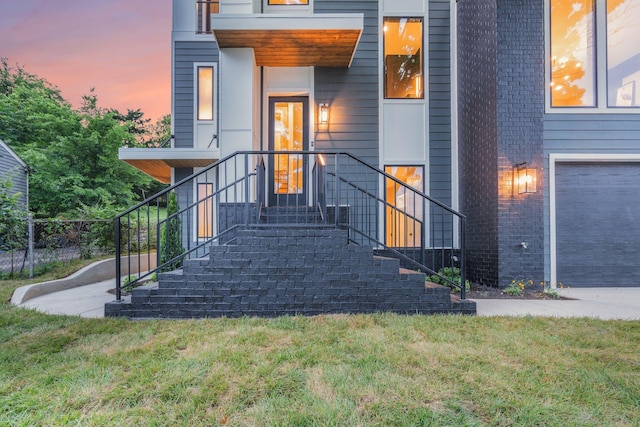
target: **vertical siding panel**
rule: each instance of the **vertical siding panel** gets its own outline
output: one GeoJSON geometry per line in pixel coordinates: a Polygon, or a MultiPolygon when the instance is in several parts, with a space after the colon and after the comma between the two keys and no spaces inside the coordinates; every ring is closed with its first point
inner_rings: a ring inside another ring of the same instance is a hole
{"type": "Polygon", "coordinates": [[[452,202],[451,143],[451,67],[450,6],[448,0],[429,0],[429,7],[427,35],[428,51],[428,72],[429,84],[428,88],[429,106],[429,165],[430,187],[429,191],[431,196],[450,206],[452,202]]]}
{"type": "Polygon", "coordinates": [[[364,13],[364,27],[362,36],[350,68],[315,67],[315,92],[316,102],[329,102],[331,110],[331,116],[328,132],[316,132],[315,139],[316,149],[334,149],[345,150],[377,167],[379,142],[378,119],[379,104],[378,92],[378,0],[357,0],[351,1],[315,0],[315,13],[364,13]]]}
{"type": "Polygon", "coordinates": [[[174,53],[175,58],[174,77],[174,124],[175,146],[183,148],[189,148],[193,147],[193,133],[194,119],[193,115],[194,91],[194,74],[193,64],[197,62],[219,62],[219,53],[216,42],[210,41],[189,41],[187,42],[176,42],[174,53]]]}

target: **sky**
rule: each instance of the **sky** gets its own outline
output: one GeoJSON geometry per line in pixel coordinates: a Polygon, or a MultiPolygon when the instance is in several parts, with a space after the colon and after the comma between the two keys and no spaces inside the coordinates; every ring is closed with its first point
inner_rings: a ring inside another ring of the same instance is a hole
{"type": "Polygon", "coordinates": [[[171,10],[172,0],[0,0],[0,57],[7,58],[11,67],[19,66],[58,87],[64,98],[77,108],[81,105],[83,95],[88,94],[91,88],[95,88],[99,107],[117,109],[125,114],[127,109],[140,109],[152,122],[170,112],[171,10]]]}

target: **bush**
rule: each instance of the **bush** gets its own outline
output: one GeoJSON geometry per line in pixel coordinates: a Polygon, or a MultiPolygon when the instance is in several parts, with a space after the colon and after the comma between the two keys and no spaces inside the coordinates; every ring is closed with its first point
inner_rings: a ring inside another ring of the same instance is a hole
{"type": "MultiPolygon", "coordinates": [[[[450,287],[455,290],[459,290],[461,282],[460,269],[456,267],[446,267],[439,270],[437,275],[431,275],[426,277],[426,280],[434,283],[444,285],[450,287]],[[458,285],[458,287],[454,287],[451,283],[446,280],[444,280],[439,276],[441,276],[458,285]]],[[[470,284],[469,280],[465,280],[465,290],[468,292],[470,289],[470,284]]]]}

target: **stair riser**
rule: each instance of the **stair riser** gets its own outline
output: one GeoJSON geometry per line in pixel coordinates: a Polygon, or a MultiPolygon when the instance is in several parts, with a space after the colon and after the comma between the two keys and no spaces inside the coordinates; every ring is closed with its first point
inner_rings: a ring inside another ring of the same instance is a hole
{"type": "Polygon", "coordinates": [[[320,229],[249,229],[238,231],[237,246],[213,247],[209,258],[185,261],[181,271],[160,274],[157,288],[133,289],[130,303],[109,303],[105,308],[105,315],[136,317],[179,317],[184,318],[255,315],[264,316],[276,316],[290,314],[356,313],[389,312],[419,314],[452,312],[475,313],[475,305],[467,301],[451,303],[451,294],[448,288],[437,285],[425,286],[424,274],[400,273],[398,259],[373,257],[371,248],[347,245],[346,230],[320,229]]]}

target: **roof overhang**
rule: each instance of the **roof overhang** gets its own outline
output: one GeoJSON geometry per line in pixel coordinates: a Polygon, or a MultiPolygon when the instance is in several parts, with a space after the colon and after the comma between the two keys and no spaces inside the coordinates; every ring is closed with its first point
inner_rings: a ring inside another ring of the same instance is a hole
{"type": "Polygon", "coordinates": [[[125,148],[119,148],[119,159],[129,164],[165,184],[171,183],[171,168],[182,168],[205,167],[220,159],[218,152],[207,149],[179,148],[125,148]]]}
{"type": "Polygon", "coordinates": [[[302,15],[251,14],[237,15],[213,14],[211,22],[212,31],[220,48],[253,48],[257,66],[283,67],[314,66],[337,67],[349,67],[354,55],[363,30],[364,14],[324,14],[302,15]]]}

